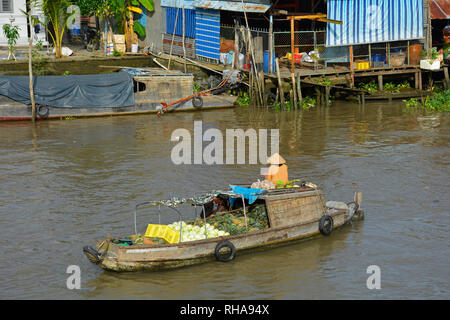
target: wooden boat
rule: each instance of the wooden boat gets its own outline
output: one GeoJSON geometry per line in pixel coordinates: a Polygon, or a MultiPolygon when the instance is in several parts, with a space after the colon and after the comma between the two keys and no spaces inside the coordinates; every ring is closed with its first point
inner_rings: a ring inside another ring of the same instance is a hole
{"type": "MultiPolygon", "coordinates": [[[[65,119],[72,118],[129,115],[156,113],[161,109],[164,103],[169,104],[193,95],[193,89],[194,77],[190,74],[186,74],[176,71],[170,71],[145,69],[145,74],[141,75],[137,74],[133,76],[127,92],[133,94],[134,104],[110,106],[105,103],[99,106],[86,104],[69,107],[56,106],[51,104],[37,104],[37,120],[56,119],[65,119]]],[[[195,101],[188,99],[173,106],[167,111],[196,111],[217,108],[228,108],[233,107],[237,97],[219,91],[226,91],[227,86],[219,90],[215,90],[216,95],[206,95],[195,101]]],[[[8,97],[0,93],[0,121],[10,121],[31,120],[31,105],[27,103],[16,101],[13,94],[8,97]]],[[[66,95],[76,103],[76,99],[69,97],[80,88],[74,84],[72,90],[66,95]]],[[[41,76],[51,78],[55,84],[59,79],[66,80],[65,76],[41,76]]],[[[115,94],[122,98],[112,88],[106,93],[112,98],[115,94]]],[[[90,76],[71,76],[75,79],[85,78],[90,76]]],[[[101,100],[102,96],[98,94],[97,98],[89,100],[101,100]]],[[[105,77],[109,75],[92,75],[96,77],[105,77]]],[[[26,89],[22,83],[16,87],[26,89]]],[[[44,93],[46,88],[41,88],[44,93]]],[[[10,79],[15,80],[11,75],[10,79]]]]}
{"type": "Polygon", "coordinates": [[[123,271],[154,270],[168,269],[191,265],[213,260],[230,261],[242,252],[272,247],[286,244],[318,235],[329,235],[333,230],[342,226],[351,220],[363,218],[364,214],[359,205],[362,199],[362,193],[355,193],[355,201],[348,204],[332,202],[325,203],[322,190],[307,187],[272,190],[258,196],[258,201],[264,202],[269,223],[269,227],[265,229],[238,234],[207,239],[169,244],[134,245],[122,246],[113,242],[111,237],[97,242],[95,249],[89,246],[84,247],[84,252],[89,260],[105,270],[122,272],[123,271]],[[230,252],[228,257],[222,259],[218,251],[227,246],[230,252]]]}

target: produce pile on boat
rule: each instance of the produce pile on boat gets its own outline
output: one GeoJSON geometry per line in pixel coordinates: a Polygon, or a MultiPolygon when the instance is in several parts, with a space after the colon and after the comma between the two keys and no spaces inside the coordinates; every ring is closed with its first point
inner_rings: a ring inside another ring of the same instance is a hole
{"type": "MultiPolygon", "coordinates": [[[[207,222],[218,229],[226,232],[232,235],[246,233],[247,231],[243,209],[240,209],[235,211],[223,213],[218,213],[214,216],[208,218],[207,222]]],[[[250,208],[250,211],[248,207],[246,213],[247,217],[247,224],[249,232],[254,231],[265,229],[269,227],[268,220],[266,212],[265,205],[261,204],[262,205],[256,205],[250,208]]],[[[200,219],[196,221],[196,224],[202,225],[204,222],[200,219]]]]}
{"type": "Polygon", "coordinates": [[[206,222],[206,235],[205,232],[205,227],[197,225],[189,224],[183,221],[179,222],[175,222],[167,226],[180,233],[180,223],[181,225],[181,242],[201,240],[208,238],[214,238],[222,236],[226,236],[230,235],[229,233],[218,229],[206,222]]]}

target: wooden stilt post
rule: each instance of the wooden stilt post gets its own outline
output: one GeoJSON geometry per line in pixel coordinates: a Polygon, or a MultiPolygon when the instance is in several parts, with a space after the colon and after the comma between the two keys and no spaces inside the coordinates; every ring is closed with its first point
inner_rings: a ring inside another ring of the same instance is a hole
{"type": "Polygon", "coordinates": [[[329,106],[330,92],[331,89],[330,86],[326,86],[325,89],[325,106],[329,106]]]}
{"type": "Polygon", "coordinates": [[[268,43],[269,47],[269,71],[268,73],[272,74],[273,72],[273,50],[273,17],[271,14],[270,18],[269,33],[269,39],[268,43]]]}
{"type": "Polygon", "coordinates": [[[285,108],[285,104],[284,93],[283,91],[281,78],[280,71],[279,62],[277,57],[276,59],[276,67],[278,82],[279,89],[280,95],[280,99],[281,105],[283,109],[285,108]]]}
{"type": "Polygon", "coordinates": [[[418,89],[419,87],[419,79],[418,79],[419,77],[418,72],[416,72],[414,77],[415,79],[415,89],[418,89]]]}
{"type": "Polygon", "coordinates": [[[422,73],[420,70],[418,73],[418,87],[421,92],[423,90],[422,81],[422,73]]]}
{"type": "Polygon", "coordinates": [[[383,83],[383,75],[378,75],[378,83],[379,91],[383,91],[384,88],[383,83]]]}
{"type": "Polygon", "coordinates": [[[298,100],[300,105],[300,109],[302,109],[303,101],[302,93],[301,88],[301,82],[300,75],[297,80],[297,88],[298,100]]]}
{"type": "Polygon", "coordinates": [[[296,85],[295,76],[292,72],[291,76],[292,84],[293,96],[294,94],[293,99],[294,102],[293,109],[297,109],[298,105],[297,107],[297,94],[296,85]]]}
{"type": "Polygon", "coordinates": [[[351,87],[353,88],[355,84],[354,77],[354,73],[353,62],[354,58],[353,51],[353,47],[351,44],[349,48],[350,54],[350,63],[351,79],[351,87]]]}
{"type": "Polygon", "coordinates": [[[450,83],[448,67],[446,66],[443,68],[444,72],[444,88],[448,90],[450,87],[450,83]]]}
{"type": "Polygon", "coordinates": [[[291,73],[295,73],[295,64],[294,60],[295,42],[295,24],[294,17],[290,17],[291,35],[291,73]]]}

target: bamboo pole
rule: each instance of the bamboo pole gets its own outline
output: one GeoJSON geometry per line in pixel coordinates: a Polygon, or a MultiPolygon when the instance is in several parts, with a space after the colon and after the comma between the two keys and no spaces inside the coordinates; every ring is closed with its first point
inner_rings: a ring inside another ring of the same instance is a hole
{"type": "Polygon", "coordinates": [[[302,109],[303,104],[303,100],[301,88],[301,82],[300,75],[297,79],[297,88],[298,100],[300,105],[300,109],[302,109]]]}
{"type": "Polygon", "coordinates": [[[186,56],[185,39],[185,9],[183,5],[183,34],[182,41],[184,61],[184,73],[187,73],[187,67],[186,56]]]}
{"type": "Polygon", "coordinates": [[[277,72],[278,84],[280,93],[280,97],[281,105],[283,109],[285,108],[285,104],[284,93],[283,91],[281,78],[280,71],[279,62],[277,57],[276,59],[276,66],[277,72]]]}
{"type": "Polygon", "coordinates": [[[177,23],[178,16],[179,10],[179,8],[177,8],[177,10],[175,22],[173,31],[171,44],[170,53],[168,64],[168,69],[170,70],[171,59],[172,55],[173,46],[175,34],[177,23]]]}
{"type": "Polygon", "coordinates": [[[291,34],[291,73],[295,73],[294,53],[295,49],[295,26],[293,17],[290,18],[291,34]]]}
{"type": "Polygon", "coordinates": [[[351,85],[353,89],[355,83],[354,81],[354,77],[353,62],[354,58],[353,53],[353,47],[351,44],[349,48],[350,52],[350,63],[351,79],[351,85]]]}
{"type": "Polygon", "coordinates": [[[33,32],[34,30],[32,21],[31,16],[31,8],[28,13],[28,17],[30,28],[30,36],[28,52],[28,56],[29,78],[29,83],[30,97],[32,109],[32,122],[35,123],[36,117],[36,108],[34,94],[33,74],[32,63],[32,56],[33,36],[33,32]]]}
{"type": "Polygon", "coordinates": [[[267,73],[272,74],[273,72],[273,17],[271,14],[270,18],[269,33],[269,65],[269,72],[267,73]]]}
{"type": "Polygon", "coordinates": [[[296,109],[297,109],[297,97],[296,86],[295,77],[294,73],[291,73],[292,86],[293,94],[293,98],[294,104],[293,108],[296,109]]]}

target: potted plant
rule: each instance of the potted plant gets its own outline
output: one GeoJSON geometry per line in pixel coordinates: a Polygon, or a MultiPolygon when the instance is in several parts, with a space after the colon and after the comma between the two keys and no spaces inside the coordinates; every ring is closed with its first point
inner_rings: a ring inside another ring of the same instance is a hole
{"type": "Polygon", "coordinates": [[[425,59],[421,59],[420,62],[420,67],[421,69],[432,70],[439,70],[440,68],[440,61],[438,57],[438,52],[437,50],[434,46],[431,51],[427,51],[426,55],[431,58],[425,59]]]}
{"type": "Polygon", "coordinates": [[[16,61],[16,58],[14,54],[15,48],[15,46],[19,37],[19,33],[20,27],[18,26],[13,26],[12,23],[10,24],[4,24],[2,28],[3,28],[3,32],[8,41],[9,50],[8,61],[12,56],[16,61]]]}

